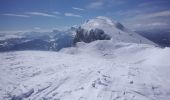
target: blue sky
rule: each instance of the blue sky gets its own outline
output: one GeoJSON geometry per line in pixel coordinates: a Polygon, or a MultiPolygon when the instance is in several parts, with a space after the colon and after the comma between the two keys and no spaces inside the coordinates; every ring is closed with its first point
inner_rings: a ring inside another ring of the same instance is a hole
{"type": "Polygon", "coordinates": [[[95,18],[97,16],[106,16],[111,18],[122,23],[126,26],[130,28],[135,30],[144,29],[169,29],[170,23],[170,0],[0,0],[0,31],[25,31],[44,30],[61,29],[69,27],[75,25],[79,25],[85,21],[86,20],[91,18],[95,18]]]}

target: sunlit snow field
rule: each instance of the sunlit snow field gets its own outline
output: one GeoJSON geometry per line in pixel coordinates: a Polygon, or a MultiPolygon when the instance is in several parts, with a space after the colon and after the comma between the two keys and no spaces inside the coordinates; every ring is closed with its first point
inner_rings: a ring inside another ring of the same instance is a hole
{"type": "Polygon", "coordinates": [[[19,100],[23,99],[30,100],[170,100],[170,61],[169,63],[170,55],[170,48],[161,48],[150,45],[145,44],[125,43],[115,43],[110,40],[100,40],[102,41],[97,41],[87,44],[82,42],[78,43],[76,47],[72,47],[63,49],[58,52],[46,51],[21,51],[0,53],[0,100],[19,100]]]}

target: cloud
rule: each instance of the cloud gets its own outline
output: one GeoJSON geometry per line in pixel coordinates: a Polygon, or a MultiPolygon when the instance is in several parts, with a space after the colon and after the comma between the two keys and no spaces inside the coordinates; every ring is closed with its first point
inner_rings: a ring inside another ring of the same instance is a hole
{"type": "Polygon", "coordinates": [[[134,17],[130,16],[130,17],[126,19],[129,20],[136,20],[134,21],[143,20],[141,21],[148,20],[146,21],[151,20],[153,20],[151,21],[156,20],[169,20],[170,22],[170,19],[166,17],[170,17],[170,10],[166,10],[164,11],[160,11],[147,13],[143,12],[144,13],[139,13],[135,15],[132,16],[134,17]]]}
{"type": "Polygon", "coordinates": [[[154,26],[162,26],[169,25],[167,23],[159,22],[155,22],[147,25],[154,26]]]}
{"type": "Polygon", "coordinates": [[[60,15],[61,13],[57,11],[52,12],[57,15],[60,15]]]}
{"type": "Polygon", "coordinates": [[[66,13],[63,15],[71,17],[79,17],[79,18],[83,16],[71,13],[66,13]]]}
{"type": "Polygon", "coordinates": [[[72,9],[80,11],[83,11],[85,9],[74,7],[72,7],[72,9]]]}
{"type": "MultiPolygon", "coordinates": [[[[138,7],[146,7],[157,6],[161,6],[169,3],[169,1],[167,0],[148,0],[147,2],[143,2],[138,5],[138,7]]],[[[167,7],[166,5],[165,7],[167,7]]]]}
{"type": "Polygon", "coordinates": [[[54,15],[45,13],[39,12],[26,12],[26,14],[37,16],[52,17],[57,17],[54,15]]]}
{"type": "Polygon", "coordinates": [[[149,7],[139,7],[136,9],[121,10],[113,13],[116,14],[120,16],[127,17],[131,17],[132,18],[137,16],[141,16],[142,14],[142,17],[147,15],[148,16],[150,14],[156,13],[160,11],[162,11],[160,10],[164,8],[159,7],[155,7],[151,6],[149,7]]]}
{"type": "Polygon", "coordinates": [[[97,2],[91,2],[88,6],[87,4],[87,8],[91,8],[96,9],[101,8],[103,6],[103,2],[99,1],[95,1],[97,2]]]}
{"type": "Polygon", "coordinates": [[[26,18],[31,17],[27,15],[17,14],[7,13],[2,15],[6,16],[17,17],[22,17],[26,18]]]}
{"type": "Polygon", "coordinates": [[[169,29],[170,24],[169,24],[165,22],[152,22],[154,23],[150,22],[149,23],[143,22],[145,23],[140,22],[140,23],[132,25],[131,27],[135,30],[139,30],[137,31],[143,30],[141,31],[146,30],[151,30],[149,29],[160,30],[161,28],[161,30],[165,29],[169,29]]]}
{"type": "Polygon", "coordinates": [[[137,24],[134,26],[139,27],[149,27],[154,26],[152,27],[159,26],[165,26],[169,24],[162,22],[152,22],[154,23],[142,24],[137,24]]]}
{"type": "Polygon", "coordinates": [[[136,9],[134,9],[120,10],[116,12],[111,12],[110,15],[114,16],[118,16],[122,19],[119,20],[126,26],[134,30],[140,30],[157,29],[168,29],[170,26],[170,10],[167,10],[167,6],[159,6],[160,3],[164,4],[165,3],[161,1],[159,2],[147,2],[141,3],[137,5],[136,9]]]}
{"type": "Polygon", "coordinates": [[[160,17],[166,17],[170,16],[170,10],[168,11],[163,11],[150,14],[145,17],[149,18],[160,17]]]}
{"type": "Polygon", "coordinates": [[[125,20],[124,18],[124,23],[128,23],[127,26],[135,30],[141,30],[156,29],[169,29],[170,25],[170,11],[168,10],[163,10],[165,11],[161,11],[146,13],[139,13],[136,15],[128,17],[125,20]]]}
{"type": "Polygon", "coordinates": [[[111,8],[117,6],[118,6],[125,3],[127,1],[125,0],[93,0],[93,2],[91,2],[85,7],[92,9],[96,9],[107,8],[111,8]]]}

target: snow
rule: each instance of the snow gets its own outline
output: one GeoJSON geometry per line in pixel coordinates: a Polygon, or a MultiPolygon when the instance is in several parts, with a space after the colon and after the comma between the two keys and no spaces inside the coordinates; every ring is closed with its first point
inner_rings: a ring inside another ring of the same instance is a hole
{"type": "MultiPolygon", "coordinates": [[[[81,25],[81,29],[82,28],[88,31],[92,30],[93,29],[102,29],[105,33],[106,34],[112,37],[112,40],[116,42],[123,42],[136,43],[141,44],[139,43],[145,44],[149,44],[153,45],[158,46],[158,45],[149,40],[138,34],[132,31],[125,27],[120,23],[112,20],[106,17],[100,16],[98,17],[97,17],[93,19],[88,20],[88,21],[81,25]]],[[[91,32],[87,32],[89,33],[91,32]]]]}
{"type": "Polygon", "coordinates": [[[170,61],[169,63],[170,55],[170,48],[160,48],[153,45],[145,44],[128,43],[120,42],[115,42],[111,40],[101,40],[99,41],[95,41],[88,44],[83,42],[78,43],[76,47],[72,47],[63,49],[59,52],[45,51],[24,51],[8,52],[0,53],[0,100],[16,100],[20,99],[27,100],[170,100],[170,61]]]}

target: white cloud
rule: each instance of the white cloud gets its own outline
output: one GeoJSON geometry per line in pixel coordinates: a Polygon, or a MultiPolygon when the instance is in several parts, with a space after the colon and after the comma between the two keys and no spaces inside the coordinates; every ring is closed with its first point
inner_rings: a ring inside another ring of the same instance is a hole
{"type": "Polygon", "coordinates": [[[7,13],[2,15],[6,16],[17,17],[22,17],[26,18],[31,17],[27,15],[17,14],[7,13]]]}
{"type": "Polygon", "coordinates": [[[155,22],[148,25],[155,26],[164,26],[169,24],[165,23],[159,22],[155,22]]]}
{"type": "Polygon", "coordinates": [[[92,8],[97,9],[102,7],[103,6],[103,2],[99,1],[95,1],[97,2],[93,2],[88,5],[87,4],[87,8],[92,8]]]}
{"type": "Polygon", "coordinates": [[[170,23],[170,18],[169,20],[170,15],[170,11],[169,10],[155,11],[144,11],[134,12],[137,10],[132,10],[132,12],[129,12],[131,15],[123,19],[122,22],[124,22],[125,25],[134,30],[141,30],[156,29],[169,29],[170,23]]]}
{"type": "Polygon", "coordinates": [[[152,22],[154,23],[142,24],[137,24],[134,26],[139,27],[149,27],[154,26],[152,27],[159,26],[165,26],[169,24],[162,22],[152,22]]]}
{"type": "Polygon", "coordinates": [[[80,11],[83,11],[85,9],[74,7],[72,7],[72,9],[80,11]]]}
{"type": "Polygon", "coordinates": [[[169,24],[165,22],[152,22],[154,23],[150,22],[148,23],[146,22],[142,23],[141,21],[140,23],[132,25],[131,28],[135,30],[146,30],[155,29],[153,30],[160,29],[169,29],[169,24]]]}
{"type": "Polygon", "coordinates": [[[170,22],[169,18],[166,18],[170,16],[170,11],[160,11],[158,12],[154,12],[146,13],[142,12],[144,13],[138,13],[138,14],[133,16],[132,18],[132,16],[126,19],[126,20],[133,21],[142,21],[146,22],[144,21],[149,22],[147,21],[151,22],[155,22],[157,20],[161,21],[160,22],[164,20],[164,21],[167,20],[168,21],[169,20],[170,22]]]}
{"type": "Polygon", "coordinates": [[[26,14],[37,16],[52,17],[57,17],[54,15],[45,13],[39,12],[26,12],[26,14]]]}
{"type": "Polygon", "coordinates": [[[107,8],[108,6],[108,8],[116,6],[118,6],[125,3],[127,1],[125,0],[93,0],[93,2],[91,2],[86,6],[87,8],[96,9],[107,8]]]}
{"type": "Polygon", "coordinates": [[[148,18],[159,17],[166,17],[170,16],[170,11],[160,11],[162,12],[158,12],[147,15],[148,18]]]}
{"type": "Polygon", "coordinates": [[[57,15],[60,15],[61,13],[57,11],[52,12],[57,15]]]}
{"type": "Polygon", "coordinates": [[[73,17],[79,17],[79,18],[83,16],[71,13],[66,13],[63,15],[73,17]]]}
{"type": "MultiPolygon", "coordinates": [[[[147,13],[143,11],[144,12],[140,11],[137,13],[136,14],[132,12],[129,12],[129,14],[131,14],[130,18],[131,17],[130,19],[136,19],[134,20],[145,19],[154,19],[162,17],[169,17],[170,15],[170,11],[168,10],[166,11],[152,12],[147,12],[147,13]]],[[[124,16],[126,14],[125,12],[124,16]]],[[[127,14],[128,15],[128,11],[127,14]]]]}

